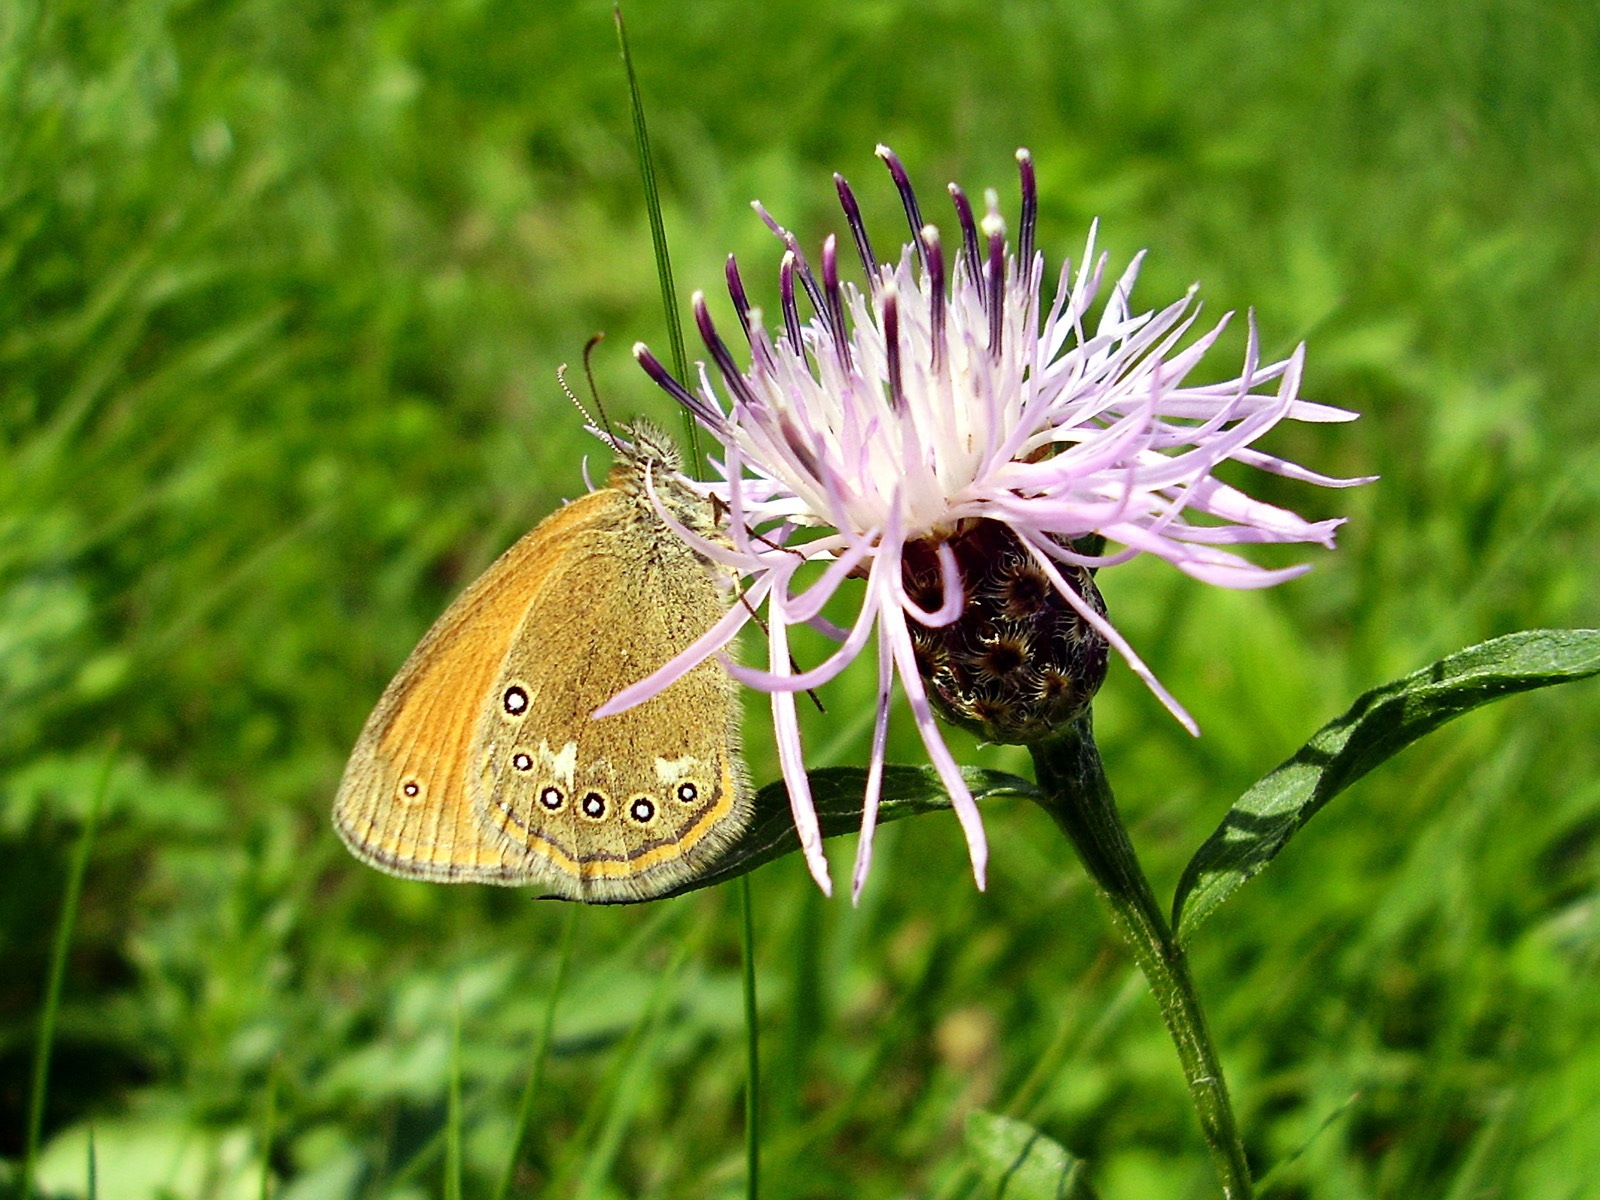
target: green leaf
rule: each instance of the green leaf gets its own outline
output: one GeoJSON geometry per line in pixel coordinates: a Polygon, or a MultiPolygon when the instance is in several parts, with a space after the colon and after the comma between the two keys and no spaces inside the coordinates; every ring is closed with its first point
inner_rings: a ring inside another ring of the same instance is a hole
{"type": "Polygon", "coordinates": [[[979,1110],[967,1115],[965,1142],[969,1157],[995,1200],[1094,1200],[1095,1194],[1085,1179],[1085,1164],[1052,1139],[1025,1122],[979,1110]]]}
{"type": "Polygon", "coordinates": [[[1535,630],[1509,635],[1463,650],[1400,680],[1364,693],[1346,713],[1322,728],[1299,751],[1243,794],[1186,867],[1174,903],[1174,929],[1182,942],[1235,890],[1265,867],[1301,827],[1335,795],[1405,747],[1459,715],[1506,696],[1600,674],[1600,630],[1535,630]]]}
{"type": "MultiPolygon", "coordinates": [[[[760,789],[754,800],[754,816],[748,829],[707,872],[671,894],[675,895],[727,881],[801,848],[791,814],[787,790],[781,780],[760,789]]],[[[822,768],[808,775],[822,834],[826,838],[859,831],[867,772],[863,767],[822,768]]],[[[933,767],[887,765],[884,772],[877,823],[881,825],[911,816],[949,808],[951,803],[933,767]]],[[[1033,782],[1001,772],[968,768],[962,771],[975,800],[1004,795],[1035,798],[1038,792],[1033,782]]]]}

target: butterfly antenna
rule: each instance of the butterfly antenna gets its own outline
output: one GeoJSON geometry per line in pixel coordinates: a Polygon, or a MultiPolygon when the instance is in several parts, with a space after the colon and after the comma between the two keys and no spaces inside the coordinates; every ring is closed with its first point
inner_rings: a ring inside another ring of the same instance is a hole
{"type": "Polygon", "coordinates": [[[585,344],[583,355],[584,373],[589,386],[590,394],[596,410],[601,417],[602,425],[614,447],[620,450],[621,446],[603,405],[595,378],[592,363],[594,351],[605,338],[604,332],[596,332],[585,344]]]}
{"type": "Polygon", "coordinates": [[[601,419],[597,421],[574,392],[567,380],[568,364],[561,364],[557,370],[558,383],[565,395],[581,414],[587,425],[601,431],[614,449],[621,450],[621,444],[610,422],[599,396],[592,369],[591,361],[593,349],[605,336],[598,332],[586,343],[584,351],[584,369],[595,408],[601,419]]]}
{"type": "Polygon", "coordinates": [[[609,437],[609,429],[600,425],[593,417],[585,407],[583,403],[576,395],[568,383],[566,374],[569,369],[569,365],[564,363],[557,367],[558,384],[569,401],[577,408],[587,425],[597,428],[604,428],[609,437]]]}

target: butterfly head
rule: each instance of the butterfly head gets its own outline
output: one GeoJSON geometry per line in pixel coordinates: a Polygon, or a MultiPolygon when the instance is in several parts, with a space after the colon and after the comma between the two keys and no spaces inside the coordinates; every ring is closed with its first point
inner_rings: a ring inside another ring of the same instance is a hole
{"type": "Polygon", "coordinates": [[[622,428],[623,435],[615,439],[615,445],[624,462],[619,465],[642,477],[647,471],[658,478],[680,474],[682,466],[682,455],[670,436],[659,425],[644,419],[640,419],[622,428]]]}
{"type": "Polygon", "coordinates": [[[619,435],[610,438],[619,456],[607,480],[611,486],[653,507],[651,494],[677,521],[701,534],[711,534],[713,527],[711,504],[683,473],[683,456],[670,436],[659,426],[647,420],[641,419],[622,427],[619,435]]]}

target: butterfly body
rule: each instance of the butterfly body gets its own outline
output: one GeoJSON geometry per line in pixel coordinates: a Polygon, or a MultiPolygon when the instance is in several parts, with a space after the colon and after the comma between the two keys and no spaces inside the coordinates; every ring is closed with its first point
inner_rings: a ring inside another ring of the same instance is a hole
{"type": "Polygon", "coordinates": [[[659,432],[643,425],[605,487],[564,506],[511,547],[437,620],[385,691],[357,741],[334,804],[335,829],[356,856],[382,870],[409,878],[535,886],[562,898],[601,902],[641,901],[672,891],[700,874],[748,824],[751,798],[740,751],[740,708],[735,684],[721,664],[708,658],[648,702],[596,722],[590,715],[600,704],[670,661],[725,614],[727,596],[711,565],[673,533],[654,506],[645,479],[676,521],[709,536],[710,504],[676,477],[677,454],[659,432]]]}

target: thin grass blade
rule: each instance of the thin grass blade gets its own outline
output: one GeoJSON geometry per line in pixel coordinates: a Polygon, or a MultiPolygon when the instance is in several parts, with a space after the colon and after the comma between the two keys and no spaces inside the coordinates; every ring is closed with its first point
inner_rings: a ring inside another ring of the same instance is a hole
{"type": "MultiPolygon", "coordinates": [[[[669,345],[677,378],[687,378],[687,358],[660,198],[641,92],[632,56],[620,2],[613,6],[620,53],[627,77],[632,121],[648,218],[650,225],[669,345]]],[[[689,462],[697,465],[701,458],[698,441],[698,427],[686,411],[682,416],[691,451],[689,462]]]]}
{"type": "Polygon", "coordinates": [[[742,920],[742,985],[747,1054],[747,1076],[745,1094],[746,1186],[747,1200],[759,1200],[760,1144],[759,1119],[760,1076],[758,1009],[755,970],[755,947],[753,905],[749,875],[741,876],[739,889],[742,920]]]}
{"type": "Polygon", "coordinates": [[[461,1029],[462,1021],[460,997],[458,992],[453,1011],[451,1054],[447,1094],[444,1193],[445,1200],[463,1200],[462,1118],[461,1105],[461,1029]]]}
{"type": "MultiPolygon", "coordinates": [[[[71,863],[47,980],[33,1070],[19,1195],[22,1200],[31,1200],[48,1087],[48,1076],[68,952],[72,938],[90,853],[114,765],[117,742],[114,738],[106,752],[102,769],[71,863]]],[[[94,1178],[92,1148],[90,1182],[94,1178]]]]}

